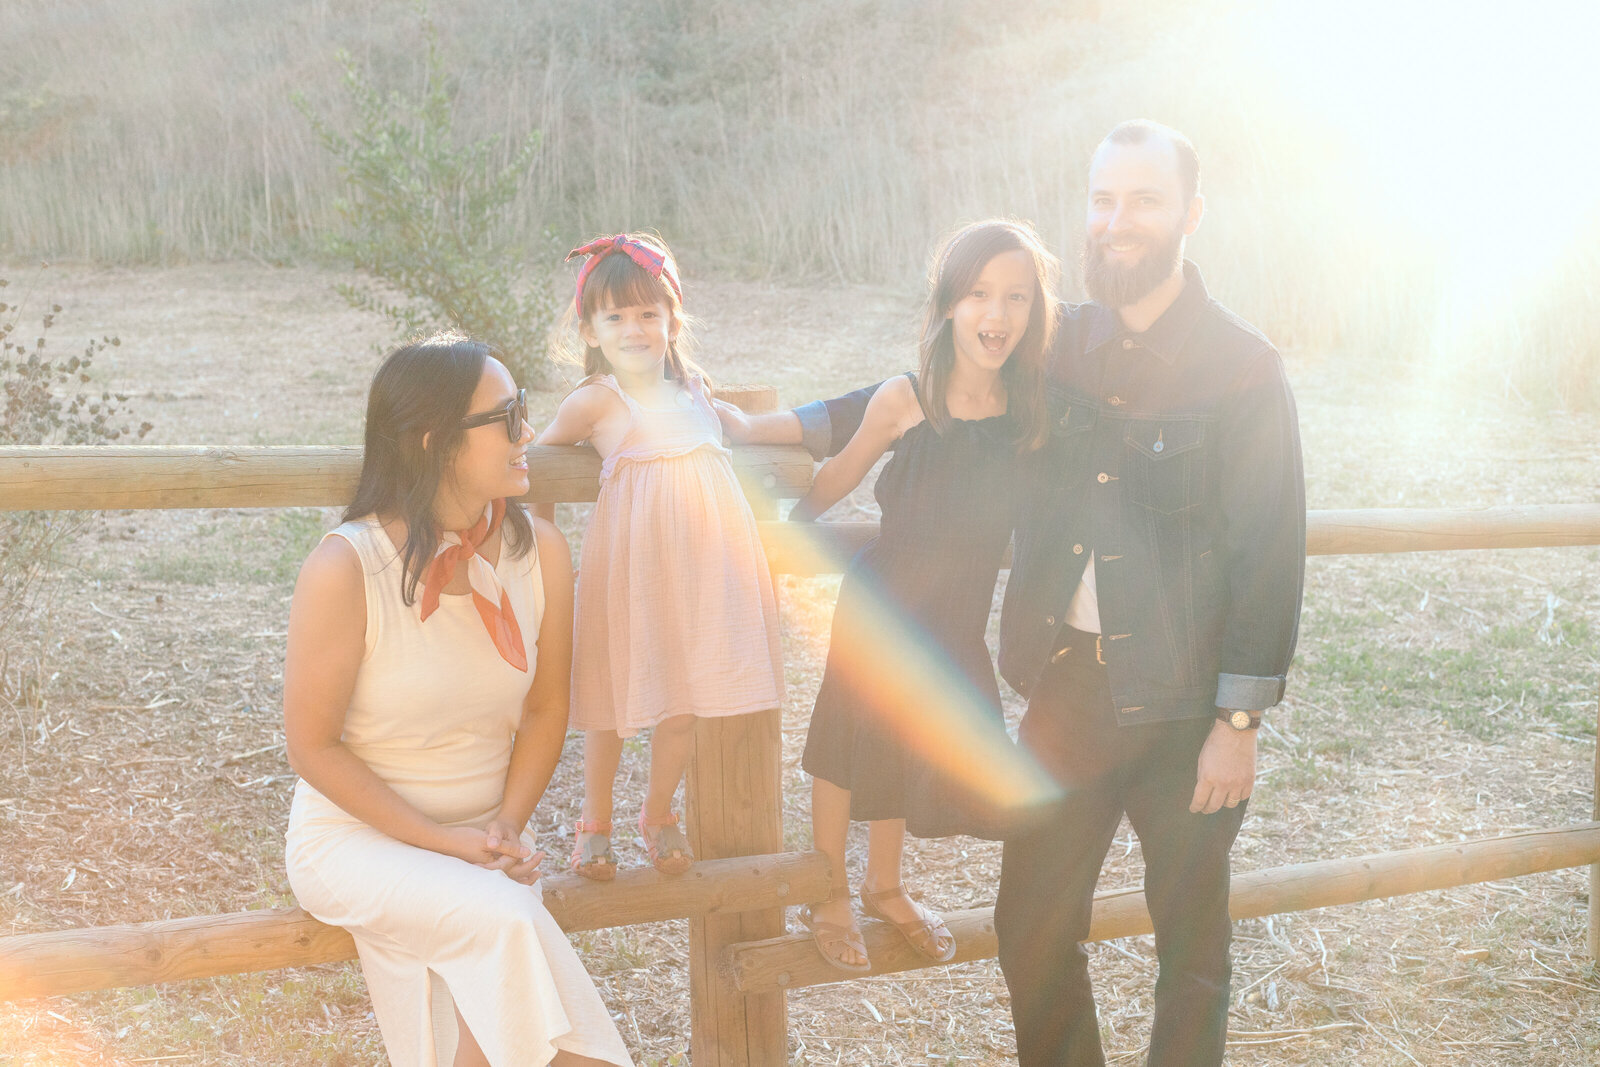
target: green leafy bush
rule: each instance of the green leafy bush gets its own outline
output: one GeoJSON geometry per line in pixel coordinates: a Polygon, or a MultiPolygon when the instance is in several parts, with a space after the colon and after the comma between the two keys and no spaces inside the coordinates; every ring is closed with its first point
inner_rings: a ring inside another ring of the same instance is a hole
{"type": "Polygon", "coordinates": [[[501,162],[500,138],[492,136],[459,145],[452,127],[453,91],[434,25],[424,14],[421,29],[426,45],[423,85],[416,95],[378,92],[348,52],[338,52],[355,117],[350,130],[340,130],[300,96],[294,101],[324,146],[336,159],[348,193],[337,202],[348,231],[331,239],[332,251],[372,277],[377,284],[337,286],[351,306],[383,314],[406,336],[450,326],[505,350],[514,373],[524,385],[542,385],[546,371],[541,357],[558,308],[548,268],[527,268],[510,216],[524,177],[542,142],[535,130],[501,162]]]}

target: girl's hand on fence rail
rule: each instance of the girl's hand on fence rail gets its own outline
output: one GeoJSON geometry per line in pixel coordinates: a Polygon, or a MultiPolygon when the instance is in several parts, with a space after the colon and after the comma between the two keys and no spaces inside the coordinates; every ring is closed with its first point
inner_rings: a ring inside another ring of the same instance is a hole
{"type": "Polygon", "coordinates": [[[723,400],[713,399],[712,403],[728,442],[734,444],[744,444],[749,443],[751,428],[750,421],[741,409],[723,400]]]}

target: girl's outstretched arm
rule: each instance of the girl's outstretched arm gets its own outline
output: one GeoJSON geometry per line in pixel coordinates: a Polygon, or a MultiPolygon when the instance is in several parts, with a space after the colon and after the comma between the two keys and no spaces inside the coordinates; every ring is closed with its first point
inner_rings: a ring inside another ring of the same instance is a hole
{"type": "MultiPolygon", "coordinates": [[[[586,441],[592,443],[597,427],[609,410],[608,401],[613,398],[602,386],[581,385],[562,400],[553,419],[535,438],[534,445],[573,445],[586,441]]],[[[532,510],[537,517],[553,522],[555,515],[555,505],[550,503],[535,504],[532,510]]]]}
{"type": "Polygon", "coordinates": [[[751,415],[724,401],[714,401],[728,442],[735,445],[756,444],[798,444],[807,448],[818,461],[837,454],[859,426],[871,396],[881,386],[881,382],[826,401],[812,401],[788,411],[751,415]]]}
{"type": "Polygon", "coordinates": [[[590,440],[598,424],[608,410],[605,400],[611,395],[602,386],[581,385],[562,400],[553,419],[537,436],[534,443],[538,445],[571,445],[590,440]]]}
{"type": "Polygon", "coordinates": [[[923,417],[910,378],[902,376],[887,381],[872,395],[859,428],[836,457],[824,463],[817,473],[807,495],[797,502],[790,514],[791,521],[811,521],[857,487],[868,471],[899,437],[923,417]]]}
{"type": "Polygon", "coordinates": [[[750,415],[727,401],[713,398],[713,404],[729,443],[742,445],[749,444],[798,445],[803,443],[801,422],[792,410],[750,415]]]}

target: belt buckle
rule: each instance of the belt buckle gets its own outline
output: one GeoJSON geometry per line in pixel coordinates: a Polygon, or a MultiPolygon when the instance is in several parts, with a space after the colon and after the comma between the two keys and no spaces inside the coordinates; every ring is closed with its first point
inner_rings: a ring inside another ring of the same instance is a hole
{"type": "Polygon", "coordinates": [[[1103,655],[1102,635],[1098,634],[1095,637],[1095,650],[1096,662],[1100,665],[1107,665],[1103,655]]]}

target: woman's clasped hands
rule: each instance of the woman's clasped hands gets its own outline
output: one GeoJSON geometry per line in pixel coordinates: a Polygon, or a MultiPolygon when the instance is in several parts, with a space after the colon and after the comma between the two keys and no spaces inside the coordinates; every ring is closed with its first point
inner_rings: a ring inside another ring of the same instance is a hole
{"type": "Polygon", "coordinates": [[[493,819],[482,829],[471,827],[449,827],[444,829],[443,847],[439,851],[486,869],[502,871],[514,881],[529,886],[538,880],[545,852],[532,850],[522,843],[516,827],[509,820],[493,819]]]}

